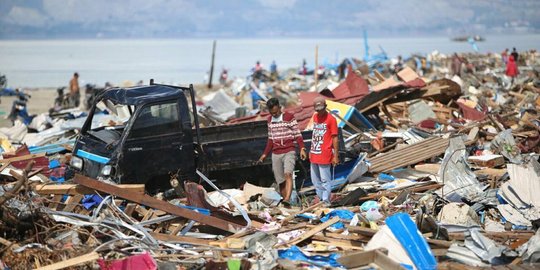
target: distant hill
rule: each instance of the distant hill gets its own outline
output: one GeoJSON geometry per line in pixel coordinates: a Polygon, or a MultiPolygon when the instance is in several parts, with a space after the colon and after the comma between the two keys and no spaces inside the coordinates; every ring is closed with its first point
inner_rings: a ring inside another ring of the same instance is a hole
{"type": "Polygon", "coordinates": [[[98,0],[0,0],[0,39],[27,38],[169,38],[196,37],[360,37],[363,28],[368,29],[372,36],[441,35],[453,36],[492,33],[540,33],[540,0],[492,0],[488,1],[446,0],[431,1],[419,0],[387,0],[337,0],[331,1],[309,0],[211,0],[202,1],[182,0],[124,0],[120,1],[98,0]]]}

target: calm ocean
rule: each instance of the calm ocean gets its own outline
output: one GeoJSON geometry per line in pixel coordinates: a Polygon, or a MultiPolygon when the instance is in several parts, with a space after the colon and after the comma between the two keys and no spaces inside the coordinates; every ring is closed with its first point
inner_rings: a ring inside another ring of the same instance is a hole
{"type": "MultiPolygon", "coordinates": [[[[74,71],[79,72],[81,83],[92,83],[103,86],[106,81],[116,84],[128,81],[147,80],[153,78],[162,83],[202,83],[206,73],[209,69],[212,46],[212,39],[164,39],[160,40],[72,40],[0,41],[0,73],[7,75],[9,87],[57,87],[66,85],[74,71]]],[[[273,59],[280,69],[299,67],[304,57],[310,66],[314,65],[315,46],[319,45],[319,63],[334,63],[346,57],[362,58],[364,54],[363,39],[217,39],[215,74],[216,79],[223,66],[230,71],[230,76],[244,77],[256,61],[260,60],[267,69],[273,59]]],[[[379,45],[392,57],[399,55],[407,56],[413,53],[427,54],[435,50],[443,53],[464,52],[473,52],[472,47],[468,43],[453,42],[447,37],[433,37],[429,38],[369,38],[370,50],[372,54],[380,52],[379,45]]],[[[505,48],[517,47],[518,50],[540,49],[540,35],[529,35],[497,36],[486,36],[486,41],[477,43],[481,53],[500,52],[505,48]]]]}

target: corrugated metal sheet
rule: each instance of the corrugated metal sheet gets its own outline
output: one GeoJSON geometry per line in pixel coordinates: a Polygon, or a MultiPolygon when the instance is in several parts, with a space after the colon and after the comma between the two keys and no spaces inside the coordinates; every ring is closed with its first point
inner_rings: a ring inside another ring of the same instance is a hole
{"type": "Polygon", "coordinates": [[[443,154],[448,146],[450,140],[437,137],[433,137],[424,140],[418,143],[406,146],[400,149],[394,150],[370,159],[371,165],[370,172],[376,173],[388,171],[405,166],[412,165],[427,159],[443,154]]]}

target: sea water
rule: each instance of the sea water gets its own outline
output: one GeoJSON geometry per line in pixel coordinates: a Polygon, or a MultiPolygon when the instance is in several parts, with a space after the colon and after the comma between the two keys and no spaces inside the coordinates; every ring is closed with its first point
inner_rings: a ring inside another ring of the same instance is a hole
{"type": "MultiPolygon", "coordinates": [[[[9,87],[52,87],[67,86],[74,71],[80,73],[80,84],[91,83],[103,86],[106,81],[118,86],[127,81],[134,83],[142,79],[146,84],[151,77],[158,82],[175,84],[204,83],[210,69],[213,39],[148,39],[144,40],[122,39],[93,39],[90,40],[0,40],[0,73],[6,75],[9,87]]],[[[217,39],[213,81],[216,82],[222,69],[228,69],[230,78],[245,77],[258,60],[268,69],[272,61],[276,61],[279,70],[290,68],[300,68],[304,58],[311,69],[314,65],[315,48],[318,44],[318,64],[328,63],[335,64],[347,57],[363,58],[365,51],[363,38],[339,39],[304,39],[217,39]]],[[[370,53],[377,54],[384,50],[391,58],[401,55],[405,58],[413,53],[427,54],[436,51],[447,54],[455,52],[473,52],[472,46],[466,42],[453,42],[447,37],[427,37],[425,38],[373,38],[368,41],[370,53]]],[[[527,35],[497,36],[486,36],[486,41],[477,43],[481,53],[493,52],[500,53],[506,48],[516,47],[520,51],[540,48],[540,35],[535,34],[527,35]]]]}

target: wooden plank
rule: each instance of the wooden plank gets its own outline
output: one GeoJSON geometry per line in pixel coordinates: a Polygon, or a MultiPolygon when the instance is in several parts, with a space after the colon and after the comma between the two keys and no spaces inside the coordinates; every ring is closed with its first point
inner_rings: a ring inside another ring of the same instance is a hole
{"type": "Polygon", "coordinates": [[[66,205],[63,211],[70,212],[72,212],[75,208],[75,207],[79,205],[80,202],[84,196],[79,194],[80,195],[75,195],[71,197],[68,197],[68,198],[65,203],[66,205]]]}
{"type": "Polygon", "coordinates": [[[10,248],[17,249],[21,247],[16,243],[10,241],[1,237],[0,238],[0,244],[1,244],[7,247],[12,247],[10,248]]]}
{"type": "Polygon", "coordinates": [[[383,249],[378,249],[366,251],[356,252],[345,255],[338,258],[338,262],[343,265],[348,269],[357,268],[357,267],[366,266],[370,264],[375,264],[378,268],[376,269],[395,270],[401,270],[406,269],[397,262],[393,260],[387,256],[387,250],[383,249]]]}
{"type": "Polygon", "coordinates": [[[58,208],[59,204],[61,201],[63,197],[63,195],[54,195],[51,201],[51,202],[48,207],[54,210],[56,210],[58,208]]]}
{"type": "Polygon", "coordinates": [[[370,228],[355,226],[345,225],[348,231],[352,233],[356,233],[371,238],[377,231],[370,228]]]}
{"type": "Polygon", "coordinates": [[[427,164],[423,164],[415,165],[414,168],[415,170],[432,174],[437,175],[438,175],[439,169],[440,171],[441,164],[437,164],[425,163],[427,164]]]}
{"type": "Polygon", "coordinates": [[[486,167],[491,168],[500,166],[505,164],[505,161],[502,155],[492,155],[488,156],[472,156],[468,157],[468,162],[476,165],[482,167],[486,167]]]}
{"type": "Polygon", "coordinates": [[[3,164],[8,163],[12,163],[18,161],[22,161],[30,159],[33,159],[46,156],[46,153],[42,153],[38,154],[32,154],[26,155],[10,158],[4,159],[0,159],[0,163],[3,164]]]}
{"type": "Polygon", "coordinates": [[[179,236],[175,235],[165,234],[153,232],[149,232],[151,236],[155,238],[156,240],[168,242],[178,242],[191,244],[196,245],[210,245],[210,240],[196,238],[194,237],[179,236]]]}
{"type": "Polygon", "coordinates": [[[476,175],[487,175],[491,177],[498,178],[502,177],[507,171],[506,169],[498,169],[490,168],[487,168],[483,169],[474,171],[476,175]]]}
{"type": "Polygon", "coordinates": [[[150,209],[151,210],[148,210],[141,220],[142,221],[146,221],[151,219],[154,215],[154,210],[150,209]]]}
{"type": "Polygon", "coordinates": [[[449,248],[452,245],[453,241],[449,241],[434,239],[426,238],[428,239],[426,239],[429,244],[437,246],[449,248]]]}
{"type": "Polygon", "coordinates": [[[445,248],[441,249],[435,249],[431,248],[432,252],[435,257],[442,257],[446,256],[446,255],[448,251],[449,250],[445,248]]]}
{"type": "Polygon", "coordinates": [[[125,214],[131,217],[137,205],[137,204],[132,203],[128,203],[124,211],[125,214]]]}
{"type": "Polygon", "coordinates": [[[378,80],[382,82],[383,81],[387,79],[378,71],[379,70],[373,69],[373,72],[374,74],[377,79],[378,80]]]}
{"type": "Polygon", "coordinates": [[[312,239],[311,244],[316,245],[322,245],[327,246],[336,247],[340,249],[349,251],[354,250],[361,250],[365,249],[361,245],[357,245],[348,243],[345,241],[341,241],[337,239],[319,239],[317,240],[313,240],[312,239]]]}
{"type": "Polygon", "coordinates": [[[167,212],[167,213],[182,217],[204,224],[227,231],[234,233],[243,227],[243,226],[211,216],[207,216],[203,214],[174,205],[167,202],[156,199],[145,194],[138,194],[119,188],[119,187],[102,182],[77,174],[74,179],[75,183],[79,184],[128,200],[160,210],[167,212]]]}
{"type": "Polygon", "coordinates": [[[85,263],[94,261],[98,259],[99,259],[99,254],[96,252],[92,252],[87,254],[56,263],[42,267],[35,269],[38,270],[56,270],[74,266],[85,263]]]}
{"type": "Polygon", "coordinates": [[[325,237],[329,237],[331,238],[347,240],[356,241],[368,241],[372,238],[371,237],[367,237],[363,235],[359,234],[351,234],[345,235],[338,233],[327,232],[323,232],[323,234],[325,237]]]}
{"type": "MultiPolygon", "coordinates": [[[[512,231],[508,232],[480,232],[484,235],[490,238],[498,238],[506,240],[513,239],[523,239],[527,240],[531,238],[534,234],[534,232],[530,231],[520,231],[522,232],[515,231],[512,231]]],[[[465,237],[463,233],[455,232],[457,233],[449,233],[449,236],[450,240],[456,240],[463,241],[465,237]]]]}
{"type": "Polygon", "coordinates": [[[384,104],[384,102],[398,95],[401,92],[390,92],[390,93],[381,99],[376,102],[374,102],[364,107],[359,110],[362,113],[366,112],[369,110],[382,104],[384,104]]]}
{"type": "Polygon", "coordinates": [[[4,171],[11,163],[9,162],[5,162],[0,168],[0,172],[4,171]]]}
{"type": "Polygon", "coordinates": [[[340,219],[339,217],[335,217],[323,223],[318,225],[305,233],[299,237],[295,239],[290,240],[287,244],[290,245],[294,245],[299,243],[315,235],[315,234],[320,232],[341,220],[340,219]]]}
{"type": "MultiPolygon", "coordinates": [[[[37,193],[41,195],[55,194],[59,194],[64,195],[64,194],[71,195],[75,195],[80,194],[84,195],[95,194],[95,190],[81,185],[69,184],[57,184],[53,185],[47,184],[37,184],[34,188],[37,193]]],[[[144,184],[124,184],[120,185],[116,185],[120,188],[139,194],[144,194],[144,188],[145,188],[144,184]]]]}
{"type": "MultiPolygon", "coordinates": [[[[352,249],[358,248],[363,249],[364,243],[358,241],[343,239],[338,239],[330,237],[326,237],[321,235],[315,235],[311,238],[314,240],[322,241],[330,244],[331,245],[338,247],[345,246],[352,249]]],[[[312,241],[313,244],[316,241],[312,241]]]]}

